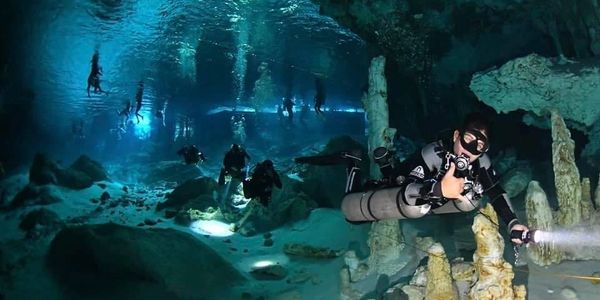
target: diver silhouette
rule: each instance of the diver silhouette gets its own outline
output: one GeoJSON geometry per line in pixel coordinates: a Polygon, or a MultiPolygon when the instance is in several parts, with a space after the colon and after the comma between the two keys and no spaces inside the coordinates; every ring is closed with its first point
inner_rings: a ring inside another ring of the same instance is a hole
{"type": "Polygon", "coordinates": [[[102,74],[102,69],[99,65],[99,53],[97,49],[96,49],[93,55],[91,62],[91,70],[87,80],[87,93],[90,98],[90,87],[94,87],[93,93],[104,93],[109,94],[103,90],[100,86],[100,76],[104,74],[102,74]]]}

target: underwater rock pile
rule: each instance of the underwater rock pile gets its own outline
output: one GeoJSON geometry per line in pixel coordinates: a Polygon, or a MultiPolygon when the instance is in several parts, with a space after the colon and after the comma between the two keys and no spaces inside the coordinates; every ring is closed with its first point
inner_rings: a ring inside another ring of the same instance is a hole
{"type": "MultiPolygon", "coordinates": [[[[558,211],[552,211],[545,192],[535,180],[529,183],[526,199],[526,210],[528,222],[531,228],[547,232],[552,232],[559,228],[569,230],[574,234],[583,234],[587,231],[600,229],[600,212],[593,209],[590,182],[588,178],[580,179],[579,171],[575,163],[574,148],[574,142],[571,138],[570,133],[561,116],[554,110],[551,114],[552,133],[553,165],[555,177],[555,185],[558,202],[558,211]]],[[[583,244],[570,245],[559,250],[554,241],[545,241],[545,242],[530,245],[528,249],[529,258],[536,264],[543,266],[558,263],[564,259],[575,260],[581,260],[600,259],[600,253],[591,247],[587,247],[583,244]]],[[[595,197],[598,199],[598,189],[595,197]]]]}
{"type": "Polygon", "coordinates": [[[457,259],[450,264],[441,245],[436,243],[429,248],[429,260],[427,268],[419,267],[409,284],[402,287],[403,291],[408,295],[410,300],[439,299],[508,299],[526,299],[525,285],[513,286],[512,281],[514,274],[511,264],[504,260],[503,256],[504,248],[504,241],[498,230],[498,218],[492,206],[488,204],[475,218],[472,227],[476,239],[477,247],[472,263],[457,259]]]}
{"type": "Polygon", "coordinates": [[[63,169],[55,162],[50,160],[42,154],[36,154],[29,173],[30,183],[38,185],[53,184],[74,189],[83,189],[92,186],[94,182],[98,181],[107,180],[108,176],[106,171],[101,164],[84,155],[80,157],[67,169],[63,169]]]}
{"type": "Polygon", "coordinates": [[[200,296],[206,299],[224,299],[234,286],[245,281],[243,276],[216,252],[191,235],[170,229],[141,229],[111,224],[88,225],[66,228],[59,232],[51,243],[47,258],[48,267],[64,290],[80,297],[92,294],[109,298],[141,298],[145,295],[157,299],[194,299],[200,296]],[[144,292],[133,297],[131,291],[144,292]]]}
{"type": "Polygon", "coordinates": [[[476,94],[479,100],[494,108],[497,112],[507,112],[519,110],[524,110],[540,117],[545,117],[550,110],[555,110],[571,124],[588,135],[590,142],[584,149],[583,155],[587,157],[588,163],[597,166],[600,156],[600,115],[600,108],[597,104],[600,91],[600,60],[595,60],[583,62],[570,62],[566,64],[559,64],[556,60],[542,57],[536,54],[532,54],[524,57],[515,59],[494,70],[477,73],[473,76],[470,85],[471,90],[476,94]]]}

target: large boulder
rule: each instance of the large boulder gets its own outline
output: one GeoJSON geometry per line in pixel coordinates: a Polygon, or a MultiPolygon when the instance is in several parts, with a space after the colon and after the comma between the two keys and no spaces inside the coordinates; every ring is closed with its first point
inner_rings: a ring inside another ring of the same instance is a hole
{"type": "Polygon", "coordinates": [[[36,205],[47,205],[62,202],[62,199],[59,194],[54,187],[49,185],[41,186],[37,186],[33,184],[29,184],[23,188],[20,192],[15,195],[9,206],[9,209],[14,209],[25,206],[36,205]]]}
{"type": "Polygon", "coordinates": [[[246,281],[242,275],[212,249],[188,234],[170,229],[140,229],[111,224],[103,224],[66,228],[59,232],[51,243],[47,258],[49,269],[67,293],[73,293],[73,297],[84,298],[93,296],[97,299],[233,299],[232,288],[246,281]]]}
{"type": "Polygon", "coordinates": [[[58,215],[54,212],[47,209],[43,208],[41,209],[33,210],[24,215],[18,227],[25,232],[27,238],[36,238],[46,236],[60,229],[63,223],[58,215]]]}
{"type": "Polygon", "coordinates": [[[180,209],[185,208],[191,208],[200,210],[204,210],[210,206],[214,206],[218,203],[215,202],[213,194],[215,194],[217,189],[217,182],[213,179],[209,177],[201,177],[199,178],[189,180],[178,186],[170,193],[166,197],[166,201],[158,204],[156,209],[160,210],[166,208],[180,209]]]}
{"type": "Polygon", "coordinates": [[[97,162],[92,160],[86,156],[80,156],[68,169],[63,169],[55,162],[49,159],[44,154],[36,154],[30,169],[29,182],[37,185],[54,184],[74,189],[83,189],[92,186],[94,182],[109,179],[106,170],[97,162]]]}

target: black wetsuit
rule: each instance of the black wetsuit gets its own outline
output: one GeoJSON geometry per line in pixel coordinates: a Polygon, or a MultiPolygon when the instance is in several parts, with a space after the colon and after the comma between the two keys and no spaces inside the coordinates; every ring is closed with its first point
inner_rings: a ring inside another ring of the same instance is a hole
{"type": "Polygon", "coordinates": [[[138,112],[140,111],[142,106],[142,102],[143,96],[144,86],[143,82],[140,82],[136,93],[136,109],[135,113],[138,125],[140,122],[140,116],[143,120],[143,116],[138,112]]]}
{"type": "Polygon", "coordinates": [[[315,82],[316,86],[316,94],[314,98],[315,102],[315,104],[314,108],[316,113],[318,114],[322,114],[321,107],[324,103],[326,97],[325,88],[321,80],[317,79],[315,82]]]}
{"type": "Polygon", "coordinates": [[[255,169],[250,180],[244,180],[244,194],[246,198],[251,198],[258,197],[261,204],[266,207],[269,203],[272,195],[273,185],[281,189],[282,185],[280,178],[273,166],[263,163],[258,163],[255,169]]]}
{"type": "Polygon", "coordinates": [[[90,73],[88,77],[88,81],[87,90],[88,96],[90,96],[90,87],[94,87],[94,93],[101,92],[103,92],[100,86],[100,77],[102,74],[101,69],[99,65],[99,55],[98,51],[95,51],[91,61],[91,69],[90,73]]]}
{"type": "MultiPolygon", "coordinates": [[[[453,200],[442,197],[441,180],[445,174],[445,170],[442,166],[446,164],[446,153],[451,151],[450,147],[446,147],[442,141],[438,141],[427,145],[394,168],[382,172],[387,179],[388,184],[406,186],[413,185],[409,190],[419,190],[418,195],[409,195],[403,194],[407,203],[417,203],[415,204],[431,203],[433,207],[442,205],[448,201],[453,201],[453,200]]],[[[508,196],[499,183],[499,179],[494,169],[491,164],[491,160],[487,154],[484,154],[475,161],[471,163],[471,174],[483,186],[483,194],[489,197],[490,202],[499,216],[509,228],[518,223],[518,220],[512,208],[510,200],[508,196]]]]}
{"type": "Polygon", "coordinates": [[[287,97],[286,97],[283,102],[283,106],[288,113],[288,117],[289,121],[292,121],[293,117],[293,108],[294,104],[291,98],[287,97]]]}
{"type": "Polygon", "coordinates": [[[244,176],[242,172],[246,165],[246,159],[250,160],[250,157],[244,149],[240,148],[239,150],[231,149],[226,153],[223,162],[223,167],[221,170],[218,182],[222,186],[225,182],[225,176],[229,175],[240,180],[242,180],[244,176]]]}

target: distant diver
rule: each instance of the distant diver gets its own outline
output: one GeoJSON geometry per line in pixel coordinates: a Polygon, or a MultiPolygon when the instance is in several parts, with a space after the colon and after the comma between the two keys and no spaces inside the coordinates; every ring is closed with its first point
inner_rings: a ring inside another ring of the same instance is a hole
{"type": "Polygon", "coordinates": [[[294,103],[291,97],[290,96],[286,96],[283,100],[283,108],[286,110],[288,114],[288,118],[289,122],[292,122],[293,118],[293,109],[294,103]]]}
{"type": "Polygon", "coordinates": [[[191,146],[185,146],[179,150],[178,150],[177,154],[183,157],[184,158],[184,162],[188,165],[193,165],[191,164],[197,165],[197,164],[205,161],[206,159],[205,155],[194,145],[189,145],[191,146]]]}
{"type": "Polygon", "coordinates": [[[165,101],[162,109],[156,109],[154,116],[162,121],[162,125],[163,127],[166,126],[165,120],[165,116],[167,104],[167,101],[165,101]]]}
{"type": "Polygon", "coordinates": [[[141,110],[142,104],[144,87],[144,83],[143,80],[139,82],[138,87],[136,94],[136,109],[135,114],[137,121],[138,125],[140,122],[140,116],[143,121],[143,116],[138,112],[141,110]]]}
{"type": "Polygon", "coordinates": [[[244,116],[242,115],[234,115],[233,117],[232,115],[230,122],[233,138],[234,143],[240,144],[244,144],[246,140],[247,135],[246,134],[246,120],[244,116]]]}
{"type": "Polygon", "coordinates": [[[277,114],[280,122],[283,123],[285,117],[283,111],[284,111],[282,105],[280,104],[278,105],[277,106],[277,114]]]}
{"type": "Polygon", "coordinates": [[[94,87],[93,93],[104,93],[109,94],[103,90],[100,86],[100,76],[102,76],[102,69],[99,65],[99,53],[97,49],[96,49],[92,58],[91,63],[91,70],[87,82],[87,93],[90,98],[90,87],[94,87]]]}
{"type": "Polygon", "coordinates": [[[226,180],[225,179],[226,175],[241,181],[245,178],[244,169],[246,166],[246,161],[251,159],[247,152],[238,144],[232,144],[231,148],[225,155],[219,177],[218,182],[219,185],[224,185],[226,180]]]}
{"type": "Polygon", "coordinates": [[[316,93],[314,98],[315,104],[314,108],[316,113],[319,116],[323,116],[323,111],[322,113],[321,108],[325,101],[326,96],[325,87],[323,82],[321,78],[317,78],[315,81],[315,85],[316,93]]]}

